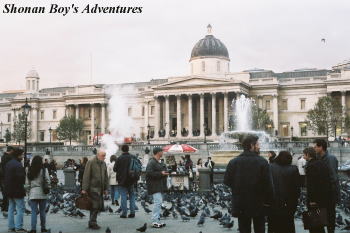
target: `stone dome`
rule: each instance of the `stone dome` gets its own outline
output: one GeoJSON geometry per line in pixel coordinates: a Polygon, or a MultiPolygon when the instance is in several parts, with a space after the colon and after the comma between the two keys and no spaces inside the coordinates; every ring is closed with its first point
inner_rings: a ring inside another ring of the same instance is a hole
{"type": "Polygon", "coordinates": [[[211,29],[212,29],[211,25],[208,25],[208,34],[202,39],[198,41],[195,45],[192,50],[191,57],[190,61],[191,60],[202,57],[218,57],[223,58],[229,60],[229,56],[228,51],[225,45],[218,39],[214,37],[211,33],[211,29]]]}
{"type": "Polygon", "coordinates": [[[39,76],[38,72],[34,69],[31,70],[27,73],[26,78],[39,78],[39,76]]]}

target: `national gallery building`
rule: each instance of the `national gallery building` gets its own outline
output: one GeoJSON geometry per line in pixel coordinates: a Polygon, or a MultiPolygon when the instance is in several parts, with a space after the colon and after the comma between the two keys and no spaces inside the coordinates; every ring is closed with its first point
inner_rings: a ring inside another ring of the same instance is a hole
{"type": "MultiPolygon", "coordinates": [[[[301,69],[279,73],[269,70],[259,69],[247,70],[240,72],[230,72],[230,58],[227,46],[212,34],[212,29],[209,24],[207,34],[195,44],[190,55],[189,63],[190,71],[187,76],[153,79],[148,82],[143,82],[107,85],[83,85],[71,87],[57,87],[40,89],[40,78],[37,71],[32,70],[25,76],[26,90],[0,92],[0,139],[4,139],[6,131],[13,132],[15,119],[22,112],[21,108],[27,97],[31,108],[29,119],[32,133],[29,142],[50,142],[50,136],[53,143],[57,141],[56,129],[61,119],[67,114],[84,120],[84,126],[80,141],[86,144],[92,144],[96,135],[109,132],[109,88],[118,88],[129,102],[125,106],[127,114],[134,122],[135,131],[133,136],[139,140],[146,140],[149,134],[151,143],[171,141],[203,141],[205,136],[207,141],[218,141],[221,133],[232,129],[231,115],[233,115],[232,102],[243,95],[253,99],[259,108],[266,110],[273,122],[268,128],[269,133],[282,139],[288,139],[292,137],[305,138],[319,136],[308,129],[306,122],[306,117],[308,110],[312,109],[320,97],[329,95],[338,100],[344,107],[344,116],[350,109],[350,74],[350,61],[345,62],[335,65],[330,69],[301,69]],[[133,88],[134,92],[122,91],[124,87],[133,88]]],[[[337,135],[345,134],[339,128],[337,135]]]]}

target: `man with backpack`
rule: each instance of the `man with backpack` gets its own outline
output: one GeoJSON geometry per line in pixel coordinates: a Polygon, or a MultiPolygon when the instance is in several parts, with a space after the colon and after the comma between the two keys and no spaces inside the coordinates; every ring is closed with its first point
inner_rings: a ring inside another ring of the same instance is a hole
{"type": "Polygon", "coordinates": [[[135,218],[135,198],[134,185],[136,184],[140,177],[142,166],[139,160],[133,155],[129,154],[129,146],[125,144],[121,146],[122,154],[117,159],[114,166],[113,170],[117,173],[117,180],[121,197],[121,205],[122,213],[120,218],[135,218]],[[130,213],[127,217],[128,208],[127,210],[127,201],[128,197],[130,204],[130,213]]]}

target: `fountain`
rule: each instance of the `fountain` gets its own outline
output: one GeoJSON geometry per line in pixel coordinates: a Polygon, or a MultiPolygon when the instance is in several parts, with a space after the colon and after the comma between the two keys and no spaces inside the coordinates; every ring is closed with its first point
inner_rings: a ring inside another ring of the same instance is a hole
{"type": "Polygon", "coordinates": [[[261,150],[261,155],[265,157],[267,156],[267,152],[271,138],[266,132],[262,131],[256,131],[252,130],[252,105],[254,104],[250,98],[246,98],[245,95],[241,95],[237,100],[233,100],[231,107],[233,108],[235,123],[235,130],[230,131],[222,133],[220,137],[220,150],[212,152],[212,158],[215,163],[220,167],[226,166],[231,159],[239,155],[243,151],[239,148],[239,144],[244,136],[251,134],[255,135],[259,137],[259,142],[261,150]]]}

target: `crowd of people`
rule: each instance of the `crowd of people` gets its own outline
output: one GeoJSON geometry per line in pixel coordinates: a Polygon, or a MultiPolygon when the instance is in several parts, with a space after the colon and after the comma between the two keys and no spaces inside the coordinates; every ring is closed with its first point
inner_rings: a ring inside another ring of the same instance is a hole
{"type": "MultiPolygon", "coordinates": [[[[243,153],[231,160],[227,166],[223,182],[232,189],[232,206],[231,213],[233,217],[238,217],[239,233],[250,233],[252,221],[255,233],[265,233],[265,223],[267,219],[269,233],[295,233],[294,216],[302,187],[307,191],[307,205],[308,209],[317,208],[326,208],[328,221],[327,232],[334,233],[335,227],[335,208],[340,198],[339,182],[337,174],[338,162],[335,156],[328,153],[326,141],[321,139],[315,140],[315,145],[304,149],[303,156],[299,157],[297,162],[298,166],[292,165],[292,155],[287,151],[281,151],[277,154],[271,150],[268,155],[268,161],[259,155],[260,151],[258,137],[250,135],[242,141],[243,153]]],[[[104,196],[109,194],[113,205],[119,206],[120,219],[135,218],[135,212],[138,208],[135,202],[135,195],[137,191],[137,183],[140,177],[142,164],[138,157],[129,153],[129,145],[121,145],[121,156],[112,155],[106,162],[106,151],[102,148],[98,149],[95,156],[89,160],[85,157],[78,163],[72,160],[66,161],[66,167],[77,171],[82,195],[88,195],[92,201],[88,225],[89,229],[100,229],[97,220],[98,213],[104,209],[104,196]]],[[[23,162],[24,152],[18,148],[9,147],[1,158],[0,181],[3,198],[2,212],[7,214],[9,232],[27,232],[23,226],[23,213],[25,209],[24,198],[27,194],[31,211],[31,233],[36,233],[37,216],[40,216],[41,232],[47,232],[45,210],[47,205],[48,191],[53,183],[50,176],[56,172],[56,164],[38,156],[33,157],[26,169],[23,162]]],[[[171,171],[164,163],[162,148],[154,147],[153,155],[144,160],[145,178],[148,195],[153,196],[153,208],[150,221],[153,228],[162,228],[167,225],[161,221],[163,194],[167,189],[167,179],[171,171]]],[[[184,156],[181,162],[191,179],[199,175],[199,169],[205,167],[211,170],[210,180],[212,185],[215,164],[209,156],[204,163],[200,158],[195,165],[188,154],[184,156]]],[[[321,233],[326,231],[323,227],[309,229],[311,233],[321,233]]]]}
{"type": "MultiPolygon", "coordinates": [[[[322,139],[316,139],[314,147],[305,148],[303,152],[303,158],[306,162],[298,161],[299,169],[305,171],[300,174],[298,167],[292,164],[292,155],[287,151],[282,151],[277,155],[273,152],[269,152],[269,162],[260,156],[260,148],[257,136],[247,136],[242,143],[244,151],[236,158],[231,160],[227,166],[224,182],[227,186],[231,187],[232,193],[232,215],[238,219],[240,233],[251,233],[251,225],[253,221],[254,233],[261,233],[265,232],[265,221],[268,216],[268,233],[295,233],[294,216],[300,194],[301,187],[305,184],[307,195],[307,206],[310,211],[313,208],[322,208],[326,210],[328,223],[327,230],[328,233],[334,233],[335,229],[335,208],[340,199],[340,190],[337,172],[338,164],[336,157],[328,153],[327,148],[327,142],[322,139]],[[306,177],[306,182],[304,183],[304,176],[306,177]]],[[[310,233],[321,233],[325,232],[325,227],[315,227],[310,229],[310,233]]]]}

